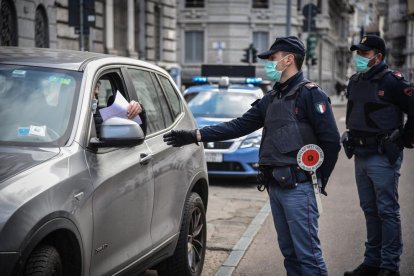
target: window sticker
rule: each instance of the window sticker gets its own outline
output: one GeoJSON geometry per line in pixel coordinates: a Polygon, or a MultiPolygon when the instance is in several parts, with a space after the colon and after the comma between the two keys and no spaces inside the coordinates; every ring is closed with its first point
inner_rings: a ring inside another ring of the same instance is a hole
{"type": "Polygon", "coordinates": [[[50,76],[49,78],[49,82],[54,83],[62,84],[65,85],[69,85],[71,83],[71,79],[69,78],[54,76],[50,76]]]}
{"type": "Polygon", "coordinates": [[[28,127],[19,127],[18,130],[18,136],[21,137],[29,136],[30,128],[28,127]]]}
{"type": "Polygon", "coordinates": [[[34,136],[39,136],[44,137],[46,134],[46,125],[40,126],[38,126],[30,125],[29,135],[34,136]]]}
{"type": "Polygon", "coordinates": [[[41,126],[37,126],[31,125],[28,127],[19,127],[18,130],[18,136],[21,137],[34,136],[38,136],[45,137],[46,135],[46,129],[47,129],[46,125],[41,126]]]}
{"type": "Polygon", "coordinates": [[[26,72],[25,70],[21,70],[15,69],[17,70],[13,70],[12,75],[12,77],[20,77],[24,78],[26,76],[26,72]]]}

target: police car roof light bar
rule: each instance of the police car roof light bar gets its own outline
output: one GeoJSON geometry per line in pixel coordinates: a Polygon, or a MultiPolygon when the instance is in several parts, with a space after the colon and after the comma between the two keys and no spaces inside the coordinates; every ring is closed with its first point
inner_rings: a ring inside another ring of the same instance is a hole
{"type": "Polygon", "coordinates": [[[192,79],[193,82],[200,83],[216,83],[220,85],[221,86],[227,86],[230,84],[259,84],[263,82],[262,78],[250,78],[230,77],[225,76],[221,77],[212,77],[194,76],[192,79]]]}

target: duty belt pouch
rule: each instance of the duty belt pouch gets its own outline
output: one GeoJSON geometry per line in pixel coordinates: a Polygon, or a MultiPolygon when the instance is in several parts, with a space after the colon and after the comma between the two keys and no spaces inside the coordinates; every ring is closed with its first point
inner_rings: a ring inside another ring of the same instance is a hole
{"type": "Polygon", "coordinates": [[[394,165],[400,155],[400,149],[398,145],[394,142],[387,139],[388,140],[383,141],[382,144],[383,151],[387,157],[391,165],[394,165]]]}
{"type": "Polygon", "coordinates": [[[296,175],[294,171],[293,172],[294,168],[290,166],[286,166],[282,167],[277,167],[273,169],[272,174],[278,185],[283,189],[291,189],[296,187],[296,175]]]}
{"type": "Polygon", "coordinates": [[[344,150],[345,153],[348,159],[351,159],[354,153],[354,147],[351,141],[349,131],[345,131],[342,136],[341,138],[341,142],[343,146],[344,150]]]}

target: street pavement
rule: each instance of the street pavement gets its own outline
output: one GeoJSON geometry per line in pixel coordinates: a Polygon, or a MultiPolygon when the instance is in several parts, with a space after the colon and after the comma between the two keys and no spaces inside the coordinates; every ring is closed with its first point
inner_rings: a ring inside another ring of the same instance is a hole
{"type": "MultiPolygon", "coordinates": [[[[329,275],[337,276],[343,275],[344,271],[353,269],[363,261],[364,243],[366,238],[365,221],[359,203],[354,176],[353,160],[348,160],[341,149],[338,162],[330,179],[327,190],[328,196],[322,198],[324,211],[320,219],[320,237],[324,255],[328,268],[329,275]]],[[[259,275],[286,275],[283,263],[283,258],[279,250],[275,231],[271,215],[269,215],[241,260],[232,275],[236,276],[259,275]]],[[[414,183],[414,150],[405,150],[399,188],[403,234],[404,251],[401,257],[401,276],[414,276],[414,183]]],[[[343,105],[333,103],[335,116],[341,134],[345,128],[345,109],[343,105]]]]}

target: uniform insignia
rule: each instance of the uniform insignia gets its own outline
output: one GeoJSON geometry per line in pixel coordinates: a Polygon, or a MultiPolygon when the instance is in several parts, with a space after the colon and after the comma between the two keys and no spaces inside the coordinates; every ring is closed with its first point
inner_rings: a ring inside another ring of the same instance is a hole
{"type": "Polygon", "coordinates": [[[404,94],[410,97],[413,96],[414,88],[412,87],[408,87],[403,90],[404,94]]]}
{"type": "Polygon", "coordinates": [[[383,91],[385,90],[379,90],[378,92],[378,96],[383,97],[385,92],[383,91]]]}
{"type": "Polygon", "coordinates": [[[402,73],[398,71],[394,71],[393,74],[397,79],[402,79],[403,77],[402,73]]]}
{"type": "Polygon", "coordinates": [[[308,89],[311,89],[318,86],[316,85],[318,84],[311,82],[309,83],[308,83],[304,86],[308,89]]]}
{"type": "Polygon", "coordinates": [[[321,114],[324,114],[326,110],[326,104],[322,102],[318,102],[320,103],[316,103],[315,106],[317,112],[321,114]]]}
{"type": "Polygon", "coordinates": [[[360,43],[362,44],[366,41],[367,37],[364,37],[362,38],[360,43]]]}

